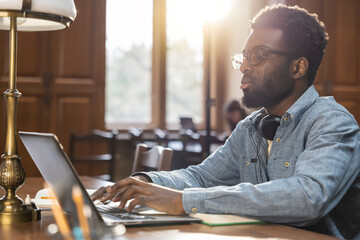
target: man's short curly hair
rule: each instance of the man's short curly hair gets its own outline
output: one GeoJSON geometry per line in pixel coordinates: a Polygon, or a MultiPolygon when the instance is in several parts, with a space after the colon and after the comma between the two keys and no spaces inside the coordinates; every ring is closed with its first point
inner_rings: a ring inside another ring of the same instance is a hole
{"type": "Polygon", "coordinates": [[[269,28],[279,29],[283,31],[283,38],[285,46],[289,51],[292,51],[307,59],[309,63],[308,70],[308,79],[310,85],[315,81],[316,73],[322,60],[329,37],[325,30],[325,26],[323,22],[319,21],[317,14],[311,14],[305,9],[301,8],[298,6],[286,6],[282,4],[268,6],[259,11],[259,12],[250,22],[250,28],[253,30],[264,27],[269,28]]]}

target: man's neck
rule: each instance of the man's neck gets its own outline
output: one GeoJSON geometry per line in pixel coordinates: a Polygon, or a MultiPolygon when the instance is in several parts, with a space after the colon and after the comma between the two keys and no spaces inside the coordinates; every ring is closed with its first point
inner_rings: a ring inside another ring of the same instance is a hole
{"type": "Polygon", "coordinates": [[[299,89],[296,91],[294,91],[294,93],[290,95],[278,104],[274,106],[265,108],[268,114],[271,115],[275,115],[280,117],[284,115],[289,108],[295,103],[308,88],[310,86],[299,87],[301,86],[295,86],[295,89],[299,89]]]}

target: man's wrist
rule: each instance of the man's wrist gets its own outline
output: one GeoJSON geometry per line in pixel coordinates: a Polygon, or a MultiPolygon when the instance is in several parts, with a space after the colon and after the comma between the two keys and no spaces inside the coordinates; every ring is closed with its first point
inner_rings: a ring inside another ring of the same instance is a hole
{"type": "Polygon", "coordinates": [[[134,177],[140,180],[145,182],[149,182],[151,183],[153,182],[151,178],[147,175],[143,173],[139,172],[135,173],[134,173],[130,176],[133,177],[134,177]]]}

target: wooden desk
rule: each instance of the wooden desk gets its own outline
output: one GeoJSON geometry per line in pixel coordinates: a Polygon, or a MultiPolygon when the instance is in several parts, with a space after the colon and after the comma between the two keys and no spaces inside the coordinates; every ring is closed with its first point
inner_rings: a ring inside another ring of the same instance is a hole
{"type": "MultiPolygon", "coordinates": [[[[221,240],[244,239],[261,239],[265,238],[280,239],[305,239],[309,240],[313,239],[320,240],[335,239],[325,235],[323,235],[286,226],[274,224],[239,225],[210,227],[199,223],[193,223],[189,224],[143,227],[128,227],[126,233],[118,239],[124,240],[131,239],[147,239],[162,240],[177,239],[181,240],[192,239],[217,239],[221,240]]],[[[51,212],[43,211],[41,220],[37,222],[8,225],[0,225],[0,239],[7,240],[14,240],[20,239],[24,240],[31,239],[52,239],[46,233],[46,228],[49,224],[54,222],[51,212]]],[[[43,178],[27,178],[24,185],[17,193],[23,200],[28,193],[33,198],[38,190],[43,188],[43,178]]],[[[80,177],[86,188],[96,188],[108,184],[108,182],[88,177],[80,177]]]]}

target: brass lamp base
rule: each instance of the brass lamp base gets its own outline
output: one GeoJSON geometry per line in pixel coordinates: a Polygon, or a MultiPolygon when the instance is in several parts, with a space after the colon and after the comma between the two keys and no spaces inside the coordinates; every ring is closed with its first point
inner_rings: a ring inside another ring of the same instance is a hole
{"type": "Polygon", "coordinates": [[[33,222],[37,221],[41,219],[41,210],[33,207],[32,205],[27,205],[23,204],[21,200],[19,198],[18,200],[20,204],[14,204],[13,198],[12,201],[7,201],[7,200],[3,198],[1,199],[0,200],[0,209],[1,207],[0,216],[0,224],[9,224],[18,223],[29,222],[33,222]]]}
{"type": "Polygon", "coordinates": [[[21,157],[18,155],[7,155],[3,154],[1,157],[3,161],[0,166],[0,184],[5,190],[5,196],[0,199],[0,224],[7,224],[28,222],[37,221],[41,219],[40,209],[38,209],[35,205],[29,204],[25,204],[15,193],[17,188],[24,184],[25,178],[25,174],[24,170],[21,165],[20,161],[21,157]]]}

